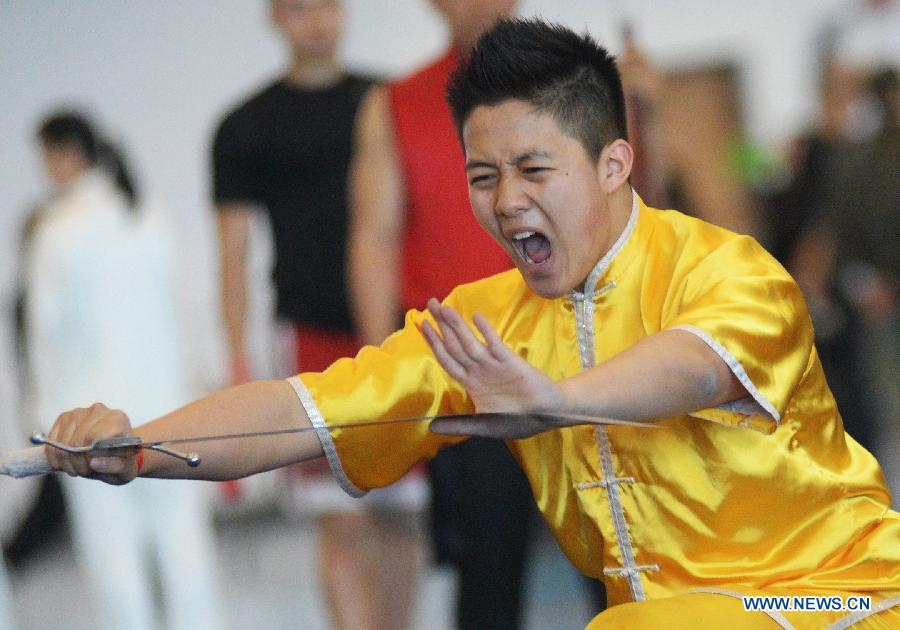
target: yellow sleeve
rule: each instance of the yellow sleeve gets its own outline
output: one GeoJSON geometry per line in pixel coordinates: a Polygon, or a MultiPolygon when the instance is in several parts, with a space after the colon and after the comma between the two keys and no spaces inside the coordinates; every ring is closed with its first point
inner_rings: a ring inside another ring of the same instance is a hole
{"type": "Polygon", "coordinates": [[[333,429],[325,427],[376,421],[470,412],[474,410],[465,392],[438,364],[418,328],[427,315],[417,311],[411,311],[407,314],[404,328],[390,336],[380,347],[366,346],[353,358],[340,359],[322,373],[304,373],[289,380],[317,431],[330,465],[343,489],[353,496],[360,496],[370,489],[387,485],[397,480],[419,461],[432,457],[444,446],[462,440],[429,433],[427,421],[333,429]]]}
{"type": "Polygon", "coordinates": [[[714,408],[698,410],[690,415],[733,426],[745,426],[767,433],[774,432],[809,364],[813,342],[813,329],[800,289],[786,271],[750,237],[741,236],[727,241],[707,256],[673,285],[663,329],[682,329],[697,335],[722,358],[749,393],[749,397],[714,408]]]}

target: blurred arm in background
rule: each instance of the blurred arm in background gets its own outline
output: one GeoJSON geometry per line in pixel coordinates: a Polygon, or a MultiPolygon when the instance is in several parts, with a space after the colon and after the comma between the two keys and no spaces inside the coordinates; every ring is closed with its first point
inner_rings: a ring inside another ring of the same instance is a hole
{"type": "Polygon", "coordinates": [[[364,344],[378,344],[397,328],[400,315],[400,277],[406,198],[404,184],[404,176],[395,142],[386,88],[376,87],[370,91],[361,108],[357,121],[356,146],[350,172],[350,217],[348,257],[349,287],[358,331],[364,344]]]}
{"type": "Polygon", "coordinates": [[[247,305],[246,261],[251,209],[247,203],[239,202],[225,202],[217,205],[217,213],[220,255],[220,268],[222,311],[227,340],[230,362],[230,384],[238,384],[250,380],[251,375],[246,354],[246,343],[245,328],[247,305]]]}

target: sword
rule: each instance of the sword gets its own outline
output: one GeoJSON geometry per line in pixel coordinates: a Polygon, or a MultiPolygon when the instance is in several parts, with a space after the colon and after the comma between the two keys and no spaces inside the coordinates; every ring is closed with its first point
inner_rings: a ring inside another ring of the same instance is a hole
{"type": "MultiPolygon", "coordinates": [[[[503,439],[518,439],[553,429],[585,425],[612,425],[645,428],[659,428],[655,424],[568,413],[527,413],[495,412],[404,418],[329,425],[322,427],[302,427],[265,431],[177,438],[147,442],[136,436],[100,439],[87,446],[73,446],[48,440],[42,432],[36,432],[31,437],[32,443],[76,454],[89,454],[96,457],[133,455],[143,449],[156,451],[184,461],[188,466],[197,467],[202,463],[197,452],[185,453],[172,449],[170,445],[300,434],[325,430],[352,429],[410,423],[430,422],[429,431],[442,435],[479,436],[503,439]]],[[[9,453],[0,457],[0,474],[19,478],[55,472],[47,462],[42,448],[38,446],[9,453]]]]}

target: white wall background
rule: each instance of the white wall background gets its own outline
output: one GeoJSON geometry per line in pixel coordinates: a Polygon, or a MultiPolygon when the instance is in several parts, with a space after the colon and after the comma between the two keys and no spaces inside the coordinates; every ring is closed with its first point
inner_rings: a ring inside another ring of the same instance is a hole
{"type": "MultiPolygon", "coordinates": [[[[268,23],[267,0],[0,0],[0,297],[5,305],[10,293],[19,223],[26,209],[43,195],[44,185],[33,137],[37,122],[57,105],[79,105],[94,114],[105,130],[125,147],[144,193],[168,205],[179,223],[200,331],[215,331],[214,228],[208,193],[208,157],[211,134],[222,113],[279,70],[284,54],[268,23]]],[[[664,69],[724,58],[741,66],[748,129],[755,141],[777,147],[810,121],[815,111],[814,41],[823,24],[854,0],[752,0],[748,2],[712,2],[697,0],[522,0],[521,13],[539,14],[590,30],[615,51],[621,19],[629,18],[646,50],[664,69]]],[[[349,66],[389,76],[408,71],[437,54],[445,44],[447,34],[425,0],[347,0],[342,56],[349,66]]],[[[209,334],[204,351],[211,375],[220,363],[216,334],[209,334]]]]}

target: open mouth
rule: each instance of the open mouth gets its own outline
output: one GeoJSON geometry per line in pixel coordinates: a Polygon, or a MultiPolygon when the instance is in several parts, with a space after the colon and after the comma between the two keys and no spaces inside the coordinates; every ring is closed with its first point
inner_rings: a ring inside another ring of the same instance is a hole
{"type": "Polygon", "coordinates": [[[552,250],[550,242],[543,234],[531,231],[524,231],[516,233],[512,237],[512,241],[515,248],[520,257],[527,263],[533,265],[538,265],[546,263],[551,258],[552,250]]]}

